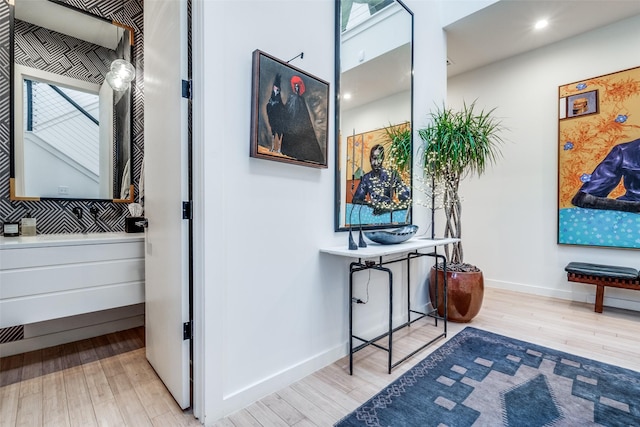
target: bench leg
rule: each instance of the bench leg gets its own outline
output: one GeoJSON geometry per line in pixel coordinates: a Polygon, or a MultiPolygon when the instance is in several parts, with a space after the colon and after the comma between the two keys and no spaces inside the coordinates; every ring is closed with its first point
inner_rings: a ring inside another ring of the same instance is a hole
{"type": "Polygon", "coordinates": [[[594,311],[598,313],[602,313],[603,311],[604,286],[600,285],[597,285],[595,304],[595,306],[594,311]]]}

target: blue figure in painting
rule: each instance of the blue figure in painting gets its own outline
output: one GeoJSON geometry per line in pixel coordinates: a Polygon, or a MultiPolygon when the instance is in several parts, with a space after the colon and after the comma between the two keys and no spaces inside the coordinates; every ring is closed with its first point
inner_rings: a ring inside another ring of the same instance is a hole
{"type": "Polygon", "coordinates": [[[615,210],[636,213],[640,213],[640,138],[636,140],[614,146],[606,156],[595,169],[591,175],[584,178],[584,183],[572,200],[575,206],[594,209],[615,210]],[[608,197],[609,193],[619,185],[621,179],[626,190],[625,194],[615,199],[608,197]]]}

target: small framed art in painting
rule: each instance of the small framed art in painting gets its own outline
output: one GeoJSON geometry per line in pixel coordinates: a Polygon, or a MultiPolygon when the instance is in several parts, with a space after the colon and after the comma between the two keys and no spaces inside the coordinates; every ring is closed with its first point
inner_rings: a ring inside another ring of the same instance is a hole
{"type": "Polygon", "coordinates": [[[567,107],[566,116],[568,118],[577,117],[592,114],[598,114],[598,90],[592,90],[590,91],[584,92],[577,94],[568,96],[566,99],[566,109],[567,107]]]}
{"type": "Polygon", "coordinates": [[[329,83],[259,50],[255,50],[253,54],[252,105],[250,153],[251,157],[259,158],[313,167],[320,168],[327,168],[329,83]]]}

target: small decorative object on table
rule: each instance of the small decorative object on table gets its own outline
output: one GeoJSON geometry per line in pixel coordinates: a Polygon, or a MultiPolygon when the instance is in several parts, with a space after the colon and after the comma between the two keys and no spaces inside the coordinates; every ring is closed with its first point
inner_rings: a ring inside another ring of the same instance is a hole
{"type": "Polygon", "coordinates": [[[414,236],[419,228],[417,225],[408,225],[392,230],[381,230],[364,232],[365,236],[370,240],[377,243],[385,245],[402,243],[414,236]]]}

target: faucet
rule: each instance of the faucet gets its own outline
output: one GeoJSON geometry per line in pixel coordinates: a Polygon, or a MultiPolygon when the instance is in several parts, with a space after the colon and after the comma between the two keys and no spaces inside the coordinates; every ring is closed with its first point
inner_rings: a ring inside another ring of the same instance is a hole
{"type": "Polygon", "coordinates": [[[89,210],[92,215],[94,218],[94,222],[97,222],[98,218],[99,210],[96,206],[92,206],[89,210]]]}
{"type": "Polygon", "coordinates": [[[94,222],[94,226],[97,226],[100,230],[101,231],[107,231],[107,228],[100,222],[98,222],[99,216],[99,208],[96,206],[91,206],[89,210],[90,214],[93,216],[94,222]]]}
{"type": "Polygon", "coordinates": [[[80,221],[82,218],[82,209],[79,207],[74,207],[72,210],[72,211],[76,216],[80,221]]]}
{"type": "Polygon", "coordinates": [[[81,227],[81,231],[83,234],[87,232],[87,228],[83,222],[82,221],[83,212],[81,207],[75,207],[71,210],[76,216],[78,220],[79,226],[81,227]]]}

